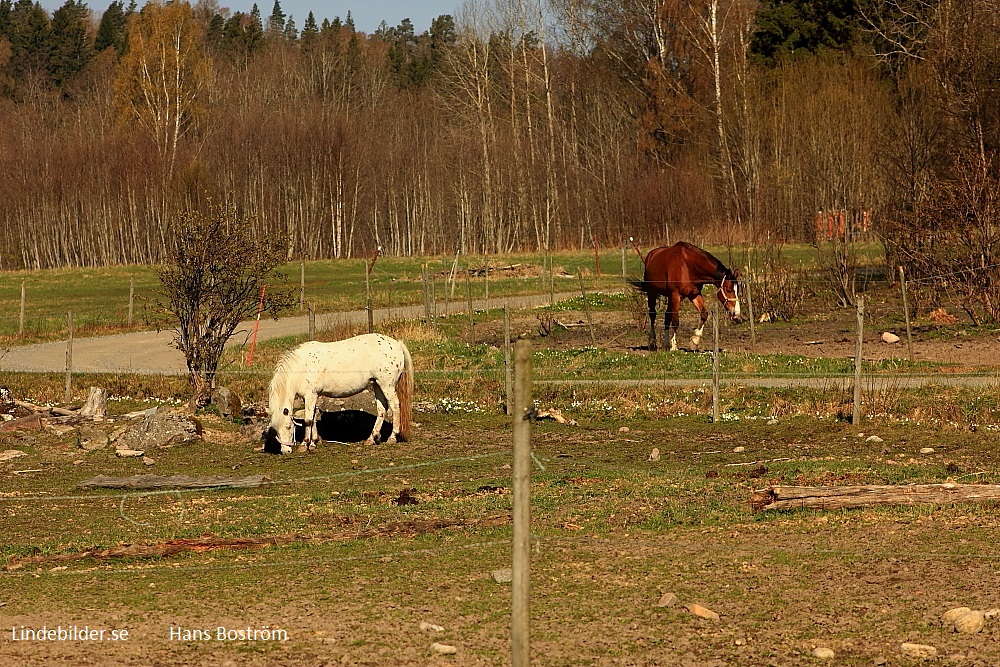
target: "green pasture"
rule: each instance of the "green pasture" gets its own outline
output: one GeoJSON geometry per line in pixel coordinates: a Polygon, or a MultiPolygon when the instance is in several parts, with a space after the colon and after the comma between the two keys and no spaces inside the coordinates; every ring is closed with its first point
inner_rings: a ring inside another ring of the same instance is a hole
{"type": "MultiPolygon", "coordinates": [[[[440,310],[446,301],[464,302],[470,290],[473,298],[502,298],[506,296],[579,291],[578,272],[590,291],[620,289],[623,257],[628,278],[641,278],[641,262],[633,248],[600,249],[600,277],[592,249],[552,253],[551,259],[540,253],[458,257],[452,256],[402,258],[381,256],[375,264],[370,279],[374,307],[383,308],[424,303],[422,277],[425,268],[432,278],[440,310]],[[478,275],[466,280],[466,269],[483,269],[487,264],[494,269],[488,279],[478,275]],[[551,288],[549,275],[556,276],[551,288]]],[[[68,315],[72,313],[74,336],[98,335],[128,330],[130,284],[134,292],[132,330],[169,328],[171,322],[156,308],[159,283],[153,267],[123,266],[115,267],[0,272],[0,339],[11,345],[66,337],[68,315]],[[25,291],[24,332],[19,338],[22,283],[25,291]]],[[[321,313],[363,309],[365,305],[365,274],[369,259],[352,259],[291,262],[280,269],[286,280],[284,287],[321,313]]],[[[758,265],[764,258],[759,247],[707,247],[723,261],[741,267],[758,265]]],[[[787,245],[780,248],[781,257],[790,266],[813,270],[821,259],[815,246],[787,245]]],[[[865,262],[874,266],[880,261],[877,246],[864,247],[865,262]]],[[[301,310],[295,306],[288,315],[301,314],[301,310]]]]}
{"type": "MultiPolygon", "coordinates": [[[[423,664],[433,640],[459,646],[456,664],[509,664],[509,588],[490,576],[510,564],[510,423],[496,411],[419,411],[413,442],[371,448],[352,443],[326,443],[311,455],[263,456],[233,422],[201,416],[215,440],[155,451],[152,469],[104,450],[83,454],[70,436],[40,437],[16,467],[39,472],[2,476],[5,540],[0,549],[0,593],[5,618],[16,624],[36,619],[130,628],[134,651],[160,664],[227,660],[314,664],[423,664]],[[76,484],[97,474],[124,476],[148,472],[193,475],[268,475],[273,483],[256,489],[164,492],[80,491],[76,484]],[[282,644],[199,642],[178,645],[165,639],[169,626],[206,627],[235,624],[286,628],[290,640],[282,644]],[[257,548],[183,551],[169,556],[73,557],[87,550],[235,539],[258,540],[257,548]],[[423,620],[446,628],[429,636],[416,627],[423,620]]],[[[973,646],[981,657],[998,655],[989,636],[964,639],[927,620],[951,599],[982,608],[994,603],[993,588],[962,589],[962,575],[989,582],[996,522],[991,506],[870,508],[850,511],[752,512],[750,492],[769,484],[901,484],[959,480],[998,484],[996,432],[879,424],[861,431],[842,421],[804,417],[711,425],[701,415],[636,420],[619,412],[571,411],[577,426],[538,421],[532,428],[532,627],[533,665],[610,664],[622,657],[643,665],[666,659],[724,660],[739,664],[808,664],[808,642],[819,639],[838,648],[838,665],[871,665],[898,636],[952,650],[973,646]],[[914,596],[890,582],[873,591],[866,582],[885,573],[921,571],[930,563],[936,568],[914,596]],[[696,619],[681,605],[699,602],[722,615],[717,623],[696,619]],[[677,606],[656,606],[665,591],[677,595],[677,606]],[[879,433],[882,443],[865,441],[869,432],[879,433]],[[830,617],[842,621],[817,630],[830,617]]],[[[88,658],[121,662],[120,648],[108,645],[88,658]]],[[[562,398],[542,388],[537,397],[545,404],[562,398]]]]}

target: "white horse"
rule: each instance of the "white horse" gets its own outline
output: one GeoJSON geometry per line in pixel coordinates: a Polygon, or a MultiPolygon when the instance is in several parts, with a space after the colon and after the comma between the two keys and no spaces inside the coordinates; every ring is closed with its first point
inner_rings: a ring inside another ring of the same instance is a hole
{"type": "Polygon", "coordinates": [[[309,341],[284,354],[279,361],[269,387],[269,408],[270,424],[264,435],[264,451],[271,453],[290,453],[294,440],[293,403],[296,397],[302,397],[305,405],[305,440],[307,448],[318,440],[315,427],[317,399],[320,395],[335,398],[350,397],[371,388],[376,398],[376,420],[372,433],[366,441],[369,446],[377,442],[387,412],[391,413],[393,429],[387,443],[409,439],[413,389],[413,363],[407,347],[400,341],[381,334],[365,334],[341,341],[329,343],[309,341]]]}

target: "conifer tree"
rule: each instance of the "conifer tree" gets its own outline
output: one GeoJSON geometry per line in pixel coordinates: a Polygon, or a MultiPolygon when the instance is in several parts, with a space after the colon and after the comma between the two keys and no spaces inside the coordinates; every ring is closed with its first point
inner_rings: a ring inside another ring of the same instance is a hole
{"type": "Polygon", "coordinates": [[[126,45],[126,16],[122,0],[114,0],[109,6],[102,16],[95,39],[94,48],[96,52],[101,52],[110,47],[114,48],[120,57],[124,52],[126,45]]]}
{"type": "Polygon", "coordinates": [[[284,33],[286,22],[286,14],[281,10],[280,0],[275,0],[272,11],[267,24],[267,31],[270,36],[278,36],[284,33]]]}
{"type": "Polygon", "coordinates": [[[81,0],[66,0],[65,4],[53,14],[52,23],[53,47],[50,71],[57,86],[61,87],[74,76],[87,66],[94,54],[89,27],[89,10],[81,0]]]}

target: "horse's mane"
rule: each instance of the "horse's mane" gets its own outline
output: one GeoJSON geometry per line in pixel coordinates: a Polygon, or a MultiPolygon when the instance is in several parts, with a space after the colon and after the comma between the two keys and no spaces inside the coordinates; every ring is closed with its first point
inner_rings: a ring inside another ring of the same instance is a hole
{"type": "Polygon", "coordinates": [[[273,399],[278,391],[287,387],[291,361],[295,356],[296,349],[286,351],[280,358],[275,368],[275,372],[269,385],[269,400],[273,399]]]}

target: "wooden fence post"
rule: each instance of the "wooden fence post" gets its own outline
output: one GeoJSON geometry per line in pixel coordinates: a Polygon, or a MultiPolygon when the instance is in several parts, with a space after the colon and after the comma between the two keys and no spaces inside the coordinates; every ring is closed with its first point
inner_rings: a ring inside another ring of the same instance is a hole
{"type": "Polygon", "coordinates": [[[299,302],[300,312],[304,309],[305,305],[304,299],[305,283],[305,279],[304,260],[300,260],[300,298],[299,302]]]}
{"type": "Polygon", "coordinates": [[[719,344],[719,327],[718,306],[714,305],[711,311],[712,315],[713,333],[712,377],[712,387],[713,423],[718,423],[720,420],[719,397],[719,359],[720,355],[719,344]]]}
{"type": "Polygon", "coordinates": [[[626,253],[626,247],[623,243],[621,250],[621,272],[623,284],[627,279],[626,253]]]}
{"type": "Polygon", "coordinates": [[[585,290],[581,272],[578,267],[577,273],[584,307],[588,323],[591,342],[592,346],[596,346],[596,340],[593,323],[586,290],[585,290]]]}
{"type": "Polygon", "coordinates": [[[25,313],[26,295],[25,283],[22,279],[21,288],[20,308],[19,315],[19,329],[18,336],[23,338],[24,332],[25,313]]]}
{"type": "Polygon", "coordinates": [[[72,384],[73,362],[72,356],[73,346],[73,317],[70,310],[67,315],[68,334],[67,343],[65,368],[66,372],[65,387],[65,402],[69,403],[72,397],[72,384]]]}
{"type": "Polygon", "coordinates": [[[752,296],[752,281],[753,275],[748,266],[746,269],[746,277],[744,283],[744,291],[746,292],[751,336],[751,353],[756,354],[756,333],[755,328],[756,322],[752,296]]]}
{"type": "Polygon", "coordinates": [[[131,328],[133,326],[134,304],[134,276],[130,276],[129,296],[127,325],[131,328]]]}
{"type": "Polygon", "coordinates": [[[863,351],[864,307],[864,297],[860,295],[857,299],[857,335],[855,361],[854,378],[852,425],[859,425],[861,418],[861,370],[863,351]]]}
{"type": "Polygon", "coordinates": [[[914,356],[912,342],[911,323],[908,305],[907,293],[905,276],[903,266],[898,266],[899,271],[905,320],[906,325],[907,343],[909,362],[914,363],[914,356]]]}
{"type": "Polygon", "coordinates": [[[467,306],[470,325],[470,336],[473,342],[475,341],[475,320],[471,290],[471,265],[466,273],[467,306]]]}
{"type": "Polygon", "coordinates": [[[530,660],[530,491],[531,443],[532,373],[531,341],[519,340],[515,347],[515,375],[513,425],[512,504],[512,612],[511,617],[512,639],[512,667],[528,667],[530,660]]]}
{"type": "Polygon", "coordinates": [[[504,321],[504,357],[505,379],[505,399],[506,413],[509,415],[513,413],[513,391],[512,368],[511,334],[509,308],[506,302],[503,307],[504,321]]]}
{"type": "Polygon", "coordinates": [[[369,334],[374,332],[374,325],[372,301],[370,282],[370,275],[371,271],[366,260],[365,269],[366,308],[368,331],[369,334]]]}

